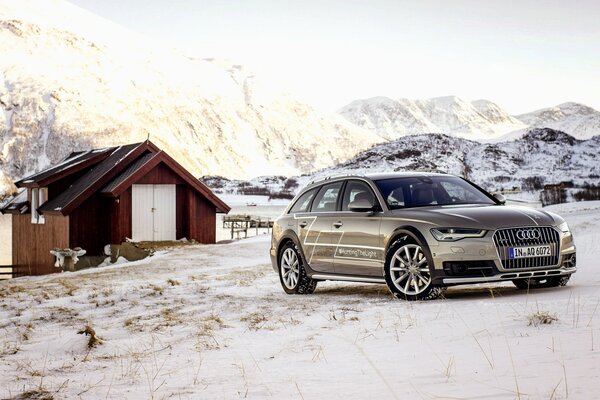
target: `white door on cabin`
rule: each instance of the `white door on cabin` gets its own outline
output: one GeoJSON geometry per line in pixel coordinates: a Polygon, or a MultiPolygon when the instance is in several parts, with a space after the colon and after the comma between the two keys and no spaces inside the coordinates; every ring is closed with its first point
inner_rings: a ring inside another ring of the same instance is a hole
{"type": "Polygon", "coordinates": [[[176,185],[132,185],[132,239],[135,241],[151,241],[176,240],[176,185]]]}

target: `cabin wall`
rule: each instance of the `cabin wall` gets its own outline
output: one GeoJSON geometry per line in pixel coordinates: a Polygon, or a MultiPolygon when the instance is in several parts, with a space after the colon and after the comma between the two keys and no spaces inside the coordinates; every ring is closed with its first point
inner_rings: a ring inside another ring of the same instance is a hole
{"type": "Polygon", "coordinates": [[[182,184],[178,184],[176,187],[176,238],[180,239],[185,237],[189,239],[189,222],[187,217],[188,203],[188,197],[187,195],[188,189],[187,185],[182,184]]]}
{"type": "Polygon", "coordinates": [[[145,175],[136,181],[135,184],[183,184],[185,183],[178,175],[173,172],[167,167],[164,164],[160,163],[145,175]]]}
{"type": "Polygon", "coordinates": [[[31,224],[31,214],[14,214],[12,220],[12,246],[13,276],[40,275],[61,272],[61,269],[54,267],[55,257],[49,253],[51,249],[58,248],[65,248],[69,247],[69,217],[53,215],[45,215],[45,224],[31,224]]]}
{"type": "Polygon", "coordinates": [[[126,239],[132,237],[132,189],[130,187],[115,199],[112,199],[111,208],[111,244],[119,244],[126,241],[126,239]]]}
{"type": "Polygon", "coordinates": [[[69,248],[80,247],[86,251],[86,255],[97,256],[104,254],[104,246],[111,243],[111,235],[110,206],[113,199],[103,197],[99,194],[95,194],[80,205],[70,214],[69,229],[69,248]]]}
{"type": "Polygon", "coordinates": [[[199,242],[208,244],[215,243],[216,239],[216,207],[205,198],[192,189],[188,189],[187,206],[189,215],[188,218],[189,223],[188,232],[188,239],[193,239],[199,242]]]}

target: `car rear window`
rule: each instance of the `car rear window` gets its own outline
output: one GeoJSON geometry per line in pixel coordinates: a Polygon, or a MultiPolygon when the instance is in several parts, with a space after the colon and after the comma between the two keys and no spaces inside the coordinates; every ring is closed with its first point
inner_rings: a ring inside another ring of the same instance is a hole
{"type": "Polygon", "coordinates": [[[312,189],[301,195],[290,210],[290,213],[296,213],[307,212],[310,205],[310,203],[316,192],[316,189],[312,189]]]}

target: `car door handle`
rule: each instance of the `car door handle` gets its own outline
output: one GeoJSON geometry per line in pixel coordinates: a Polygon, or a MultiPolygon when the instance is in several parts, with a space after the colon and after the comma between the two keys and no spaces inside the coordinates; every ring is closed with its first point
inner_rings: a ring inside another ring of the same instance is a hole
{"type": "Polygon", "coordinates": [[[308,225],[307,221],[303,221],[299,223],[300,228],[304,228],[308,225]]]}
{"type": "Polygon", "coordinates": [[[333,225],[335,228],[339,228],[344,225],[343,224],[341,221],[340,221],[333,223],[333,225]]]}

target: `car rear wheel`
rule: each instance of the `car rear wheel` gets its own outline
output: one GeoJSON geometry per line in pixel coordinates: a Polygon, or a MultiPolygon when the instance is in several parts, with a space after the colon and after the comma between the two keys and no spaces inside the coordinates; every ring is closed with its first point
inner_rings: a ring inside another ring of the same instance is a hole
{"type": "Polygon", "coordinates": [[[444,289],[432,285],[432,279],[429,267],[430,263],[422,246],[414,239],[406,236],[394,242],[388,251],[386,259],[385,270],[385,276],[386,282],[391,292],[398,298],[409,300],[426,300],[438,298],[444,289]]]}
{"type": "Polygon", "coordinates": [[[280,251],[279,264],[279,273],[281,285],[286,293],[291,294],[312,294],[316,288],[317,284],[317,281],[310,278],[307,274],[301,257],[297,247],[293,242],[287,242],[280,251]]]}
{"type": "Polygon", "coordinates": [[[513,284],[519,289],[524,290],[546,288],[563,286],[567,285],[571,275],[563,275],[565,276],[552,277],[536,278],[524,279],[512,280],[513,284]]]}

